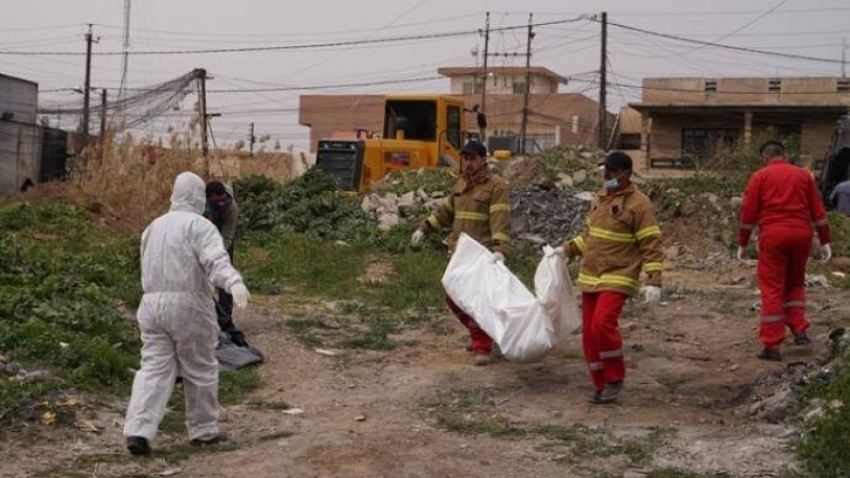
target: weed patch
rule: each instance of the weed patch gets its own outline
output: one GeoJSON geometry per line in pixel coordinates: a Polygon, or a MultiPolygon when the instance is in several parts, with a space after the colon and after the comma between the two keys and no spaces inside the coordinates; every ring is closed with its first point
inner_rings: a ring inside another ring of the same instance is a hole
{"type": "Polygon", "coordinates": [[[850,440],[850,408],[846,403],[850,393],[850,369],[847,365],[848,353],[845,349],[841,354],[840,365],[835,368],[835,376],[828,382],[819,380],[811,381],[805,391],[805,399],[820,398],[826,403],[841,404],[840,406],[827,406],[823,415],[806,424],[803,435],[795,443],[796,453],[808,472],[813,476],[844,476],[850,468],[850,456],[847,452],[847,444],[850,440]]]}
{"type": "Polygon", "coordinates": [[[63,390],[108,391],[116,392],[125,389],[132,379],[132,369],[138,367],[139,338],[136,329],[121,312],[136,306],[140,297],[137,239],[125,237],[115,238],[110,232],[93,224],[86,211],[63,204],[21,202],[0,205],[0,315],[4,323],[0,331],[0,349],[29,370],[46,368],[56,379],[44,383],[24,384],[11,380],[0,380],[0,424],[8,424],[32,418],[37,409],[30,403],[51,403],[51,397],[58,397],[63,390]]]}
{"type": "Polygon", "coordinates": [[[674,430],[662,428],[653,428],[644,436],[619,438],[606,431],[590,427],[580,423],[566,425],[554,424],[525,424],[511,422],[498,413],[492,390],[458,390],[447,393],[440,394],[422,403],[423,412],[434,420],[437,427],[448,431],[465,434],[483,434],[505,438],[540,437],[549,440],[540,447],[545,450],[557,450],[562,461],[573,463],[589,456],[604,456],[625,455],[634,466],[644,466],[650,463],[658,451],[666,445],[668,436],[672,434],[674,430]]]}

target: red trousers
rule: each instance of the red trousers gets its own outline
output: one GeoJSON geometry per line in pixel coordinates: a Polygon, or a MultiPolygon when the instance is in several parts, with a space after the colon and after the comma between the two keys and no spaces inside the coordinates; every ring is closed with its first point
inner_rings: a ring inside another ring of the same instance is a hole
{"type": "Polygon", "coordinates": [[[601,291],[599,292],[582,294],[582,337],[584,353],[590,372],[591,379],[597,390],[602,390],[607,383],[622,381],[625,377],[625,369],[622,345],[622,338],[618,328],[618,319],[628,297],[623,293],[611,291],[601,291]]]}
{"type": "Polygon", "coordinates": [[[786,326],[796,333],[804,331],[810,326],[805,317],[805,271],[812,240],[812,231],[807,228],[781,228],[777,227],[762,231],[759,237],[758,275],[761,298],[761,315],[759,337],[765,348],[777,350],[785,337],[786,326]]]}
{"type": "Polygon", "coordinates": [[[468,329],[472,345],[472,349],[475,354],[488,355],[492,352],[493,341],[484,330],[480,328],[473,318],[457,306],[447,294],[446,297],[446,304],[459,321],[468,329]]]}

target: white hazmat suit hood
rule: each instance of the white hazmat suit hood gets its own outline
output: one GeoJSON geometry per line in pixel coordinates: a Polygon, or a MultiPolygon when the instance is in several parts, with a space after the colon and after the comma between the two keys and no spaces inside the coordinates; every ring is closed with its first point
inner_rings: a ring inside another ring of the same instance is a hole
{"type": "Polygon", "coordinates": [[[172,190],[170,211],[194,212],[198,214],[203,214],[206,201],[205,192],[205,182],[197,175],[190,172],[183,172],[178,175],[176,179],[172,190]]]}
{"type": "Polygon", "coordinates": [[[194,173],[184,172],[177,176],[173,187],[170,211],[153,221],[143,233],[141,243],[141,266],[143,295],[137,314],[143,345],[141,353],[141,368],[136,374],[123,434],[128,437],[142,437],[149,441],[154,439],[178,374],[183,377],[186,401],[186,422],[190,438],[203,440],[218,434],[218,364],[215,353],[219,331],[213,298],[213,286],[229,291],[237,284],[242,285],[242,278],[232,265],[219,232],[212,223],[201,215],[206,201],[204,181],[194,173]]]}

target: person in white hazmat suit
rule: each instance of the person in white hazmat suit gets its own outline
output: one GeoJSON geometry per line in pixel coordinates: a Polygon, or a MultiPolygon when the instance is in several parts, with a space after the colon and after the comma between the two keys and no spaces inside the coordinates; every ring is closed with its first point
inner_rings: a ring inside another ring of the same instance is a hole
{"type": "Polygon", "coordinates": [[[141,238],[141,275],[144,294],[136,314],[142,338],[141,367],[135,376],[123,432],[128,450],[135,455],[151,454],[150,444],[155,437],[178,374],[183,379],[186,401],[186,422],[190,442],[194,445],[212,444],[226,439],[226,434],[218,430],[218,365],[216,354],[219,331],[213,297],[215,287],[229,291],[238,307],[246,307],[249,294],[239,273],[233,268],[221,236],[214,224],[202,216],[206,200],[204,180],[193,173],[184,171],[175,179],[169,212],[153,221],[144,231],[141,238]]]}

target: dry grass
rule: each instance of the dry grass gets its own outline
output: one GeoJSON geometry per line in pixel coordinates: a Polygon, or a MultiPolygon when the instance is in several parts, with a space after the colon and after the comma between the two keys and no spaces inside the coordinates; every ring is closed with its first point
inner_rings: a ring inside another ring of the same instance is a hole
{"type": "Polygon", "coordinates": [[[233,151],[212,151],[208,159],[204,159],[196,142],[173,135],[166,144],[148,139],[138,139],[128,133],[123,139],[108,141],[105,150],[93,149],[86,151],[79,163],[74,165],[69,183],[65,187],[71,195],[85,197],[84,203],[79,205],[91,208],[92,204],[109,216],[133,224],[138,230],[168,209],[173,180],[180,172],[191,171],[208,180],[216,179],[228,182],[247,175],[260,174],[280,182],[288,181],[305,170],[305,159],[295,160],[289,152],[257,153],[251,158],[247,152],[233,151]]]}

